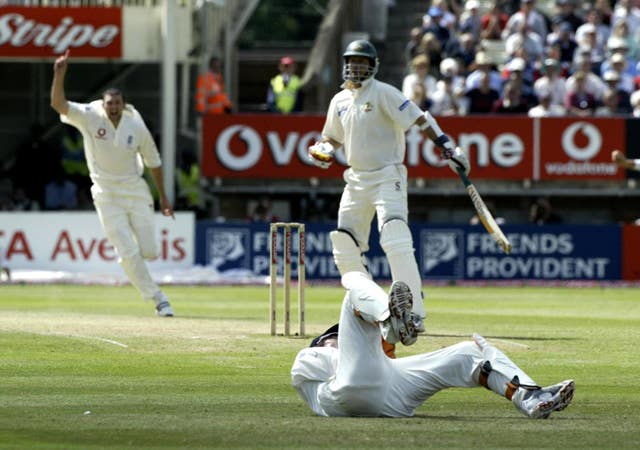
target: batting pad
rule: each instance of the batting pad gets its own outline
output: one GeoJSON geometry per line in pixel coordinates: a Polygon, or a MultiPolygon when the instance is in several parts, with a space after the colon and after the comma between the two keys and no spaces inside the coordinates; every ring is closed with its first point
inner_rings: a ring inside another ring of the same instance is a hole
{"type": "Polygon", "coordinates": [[[413,241],[411,233],[408,226],[403,220],[397,219],[392,219],[384,224],[380,233],[380,244],[386,254],[391,271],[392,277],[394,281],[398,280],[403,281],[410,287],[413,298],[413,312],[422,318],[426,318],[426,313],[422,296],[422,283],[416,260],[414,254],[413,241]]]}

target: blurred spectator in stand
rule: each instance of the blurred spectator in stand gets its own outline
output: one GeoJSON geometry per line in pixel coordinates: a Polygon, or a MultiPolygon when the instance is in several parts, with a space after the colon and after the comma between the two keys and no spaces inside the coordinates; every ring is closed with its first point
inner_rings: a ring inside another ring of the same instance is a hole
{"type": "Polygon", "coordinates": [[[632,116],[636,118],[640,118],[640,90],[637,90],[632,93],[630,97],[630,101],[632,109],[632,116]]]}
{"type": "Polygon", "coordinates": [[[522,25],[527,25],[527,32],[531,31],[536,33],[541,38],[542,42],[545,42],[548,31],[547,24],[544,16],[536,10],[536,4],[535,0],[521,0],[520,10],[518,11],[510,17],[502,34],[502,38],[506,40],[511,35],[525,29],[522,25]]]}
{"type": "Polygon", "coordinates": [[[494,103],[500,98],[499,92],[491,87],[490,84],[489,76],[486,72],[481,72],[478,77],[479,86],[467,91],[465,95],[468,100],[468,114],[484,114],[492,112],[494,103]]]}
{"type": "Polygon", "coordinates": [[[405,59],[408,73],[411,69],[411,64],[413,60],[419,53],[419,47],[420,43],[423,33],[421,27],[413,27],[410,32],[410,38],[406,45],[405,50],[405,59]]]}
{"type": "Polygon", "coordinates": [[[488,10],[481,18],[481,39],[496,40],[502,40],[502,33],[505,28],[508,21],[509,17],[503,10],[500,4],[500,0],[493,0],[488,5],[488,10]]]}
{"type": "Polygon", "coordinates": [[[210,58],[208,70],[198,76],[196,86],[196,109],[199,114],[217,114],[230,113],[232,109],[232,105],[225,91],[223,78],[220,65],[220,59],[214,56],[210,58]]]}
{"type": "Polygon", "coordinates": [[[609,41],[613,38],[617,38],[621,40],[623,44],[619,44],[620,49],[625,51],[625,54],[630,63],[632,62],[636,62],[640,56],[639,49],[640,44],[637,39],[640,30],[636,30],[635,34],[632,33],[629,26],[629,21],[625,20],[620,20],[612,27],[610,36],[607,42],[608,49],[611,51],[616,51],[616,49],[612,48],[609,41]]]}
{"type": "Polygon", "coordinates": [[[613,13],[612,4],[613,2],[610,0],[596,0],[593,4],[593,9],[597,11],[601,17],[602,23],[610,27],[612,23],[612,17],[613,13]]]}
{"type": "Polygon", "coordinates": [[[640,9],[637,4],[637,0],[618,0],[615,4],[611,18],[612,35],[613,34],[613,30],[619,21],[626,21],[629,28],[629,33],[633,36],[637,36],[638,31],[640,31],[640,9]]]}
{"type": "Polygon", "coordinates": [[[251,222],[278,222],[280,219],[272,213],[272,205],[270,199],[266,197],[261,197],[253,207],[253,208],[249,215],[248,220],[251,222]]]}
{"type": "Polygon", "coordinates": [[[595,32],[597,47],[604,50],[607,41],[611,33],[611,29],[608,25],[604,23],[601,11],[594,7],[587,9],[585,16],[585,23],[579,26],[575,34],[575,42],[581,42],[585,33],[588,32],[595,32]]]}
{"type": "Polygon", "coordinates": [[[475,42],[479,42],[482,29],[482,22],[479,11],[480,9],[480,4],[478,0],[467,0],[464,6],[464,11],[460,16],[459,26],[458,28],[461,33],[469,33],[475,42]]]}
{"type": "Polygon", "coordinates": [[[423,35],[419,48],[419,53],[427,56],[430,63],[430,68],[429,73],[434,76],[438,74],[437,68],[443,58],[442,54],[443,48],[439,41],[433,33],[428,32],[423,35]]]}
{"type": "Polygon", "coordinates": [[[83,138],[81,133],[74,127],[64,123],[62,137],[60,141],[61,159],[60,163],[65,173],[65,178],[73,182],[77,187],[78,191],[90,196],[91,181],[85,155],[83,138]]]}
{"type": "Polygon", "coordinates": [[[529,213],[530,222],[537,225],[552,224],[558,224],[563,222],[562,217],[554,211],[548,198],[539,198],[531,205],[529,213]]]}
{"type": "Polygon", "coordinates": [[[456,18],[461,14],[461,9],[455,0],[450,2],[454,8],[453,12],[449,10],[448,0],[433,0],[431,3],[431,7],[427,14],[423,16],[423,29],[428,27],[435,22],[437,22],[438,26],[442,27],[448,30],[452,35],[455,31],[458,19],[456,18]],[[438,8],[438,12],[430,10],[432,8],[438,8]],[[436,16],[432,15],[432,11],[436,14],[436,16]]]}
{"type": "Polygon", "coordinates": [[[563,106],[552,103],[551,91],[547,88],[539,91],[538,96],[539,104],[529,109],[528,114],[529,117],[561,117],[566,115],[566,112],[563,106]]]}
{"type": "Polygon", "coordinates": [[[444,11],[439,6],[431,6],[429,9],[427,14],[423,20],[423,31],[425,35],[430,33],[433,34],[438,41],[441,48],[444,48],[451,36],[450,30],[445,26],[443,16],[444,11]]]}
{"type": "Polygon", "coordinates": [[[433,103],[430,112],[435,116],[450,116],[465,115],[467,106],[464,94],[464,78],[457,75],[457,62],[451,58],[446,58],[441,62],[440,69],[443,77],[437,83],[436,90],[431,97],[433,103]]]}
{"type": "Polygon", "coordinates": [[[436,89],[436,80],[430,73],[430,60],[428,56],[424,54],[420,54],[413,59],[411,64],[412,72],[404,77],[402,87],[403,94],[407,97],[412,97],[414,83],[419,83],[423,85],[425,90],[425,96],[430,97],[436,89]]]}
{"type": "Polygon", "coordinates": [[[534,84],[534,92],[540,99],[540,94],[543,93],[548,94],[550,103],[552,105],[560,107],[564,110],[565,100],[566,94],[565,79],[559,75],[559,70],[560,66],[558,61],[554,59],[548,58],[544,60],[542,68],[542,75],[534,84]]]}
{"type": "MultiPolygon", "coordinates": [[[[621,74],[614,70],[609,70],[603,74],[603,79],[609,88],[605,92],[605,97],[608,91],[616,93],[617,104],[616,109],[616,114],[630,114],[632,110],[630,100],[631,91],[621,87],[621,74]]],[[[603,96],[603,103],[607,104],[606,102],[603,96]]]]}
{"type": "Polygon", "coordinates": [[[537,104],[538,100],[533,88],[533,67],[524,59],[520,57],[516,57],[507,63],[504,70],[505,74],[505,83],[507,82],[517,87],[520,93],[521,97],[527,105],[527,109],[537,104]]]}
{"type": "MultiPolygon", "coordinates": [[[[591,70],[591,61],[589,56],[581,54],[576,57],[575,64],[575,73],[567,78],[565,86],[567,94],[568,94],[576,90],[576,73],[581,72],[585,78],[584,85],[584,90],[594,98],[596,102],[601,99],[607,86],[602,79],[591,70]]],[[[565,106],[567,107],[566,102],[565,98],[565,106]]]]}
{"type": "Polygon", "coordinates": [[[567,94],[565,104],[568,114],[574,116],[585,117],[592,116],[595,110],[597,103],[597,101],[593,94],[588,91],[586,87],[587,79],[587,74],[583,71],[577,71],[571,78],[573,81],[572,88],[567,90],[567,94]]]}
{"type": "Polygon", "coordinates": [[[67,210],[74,209],[78,206],[77,191],[77,185],[65,177],[65,173],[62,168],[58,168],[53,174],[53,178],[45,187],[45,201],[44,205],[46,210],[67,210]]]}
{"type": "Polygon", "coordinates": [[[599,117],[613,117],[618,116],[624,114],[619,108],[619,101],[618,94],[615,90],[611,89],[607,89],[604,94],[602,101],[602,105],[597,107],[594,112],[594,116],[599,117]]]}
{"type": "Polygon", "coordinates": [[[614,53],[607,61],[607,71],[603,72],[603,79],[604,77],[604,73],[609,72],[615,72],[619,74],[619,81],[618,88],[627,92],[630,94],[634,89],[634,76],[631,75],[627,69],[628,64],[623,54],[619,53],[614,53]]]}
{"type": "Polygon", "coordinates": [[[623,66],[618,66],[623,68],[621,73],[625,73],[632,77],[635,77],[637,73],[636,68],[637,64],[636,60],[630,57],[628,43],[623,39],[612,35],[607,42],[607,49],[609,56],[607,60],[603,62],[601,67],[602,73],[613,68],[613,57],[615,56],[619,57],[618,62],[624,62],[623,66]]]}
{"type": "Polygon", "coordinates": [[[302,112],[303,95],[301,89],[301,79],[295,74],[296,66],[295,61],[289,56],[285,56],[281,58],[278,68],[280,73],[271,79],[267,96],[267,103],[269,111],[287,114],[294,112],[302,112]]]}
{"type": "Polygon", "coordinates": [[[529,109],[526,101],[522,96],[519,87],[513,82],[510,81],[505,84],[503,91],[503,97],[496,102],[493,107],[493,112],[501,114],[527,114],[529,109]]]}
{"type": "Polygon", "coordinates": [[[481,51],[476,54],[474,65],[474,70],[466,77],[466,90],[469,91],[472,89],[479,87],[479,79],[482,74],[486,74],[489,78],[489,83],[492,89],[493,89],[500,93],[502,92],[502,79],[500,73],[493,69],[493,63],[485,52],[481,51]]]}
{"type": "Polygon", "coordinates": [[[44,191],[45,185],[52,179],[52,172],[55,168],[60,166],[60,152],[58,148],[51,145],[43,139],[43,135],[45,130],[43,126],[35,122],[31,128],[31,134],[19,147],[16,153],[16,158],[10,169],[10,174],[14,187],[22,187],[29,198],[36,201],[40,206],[44,206],[44,191]]]}
{"type": "Polygon", "coordinates": [[[21,187],[15,187],[12,194],[11,198],[12,210],[17,211],[36,211],[40,209],[39,204],[34,200],[29,198],[26,193],[25,189],[21,187]]]}
{"type": "Polygon", "coordinates": [[[575,8],[576,4],[574,2],[579,0],[555,0],[556,13],[551,16],[552,23],[556,22],[559,23],[563,22],[570,24],[572,33],[576,32],[579,26],[583,24],[584,20],[575,13],[575,8]]]}
{"type": "Polygon", "coordinates": [[[414,102],[421,110],[426,111],[430,110],[433,103],[432,100],[427,97],[425,89],[423,84],[418,82],[414,82],[412,88],[411,95],[407,97],[414,102]]]}
{"type": "Polygon", "coordinates": [[[571,64],[573,60],[575,51],[579,44],[574,39],[572,35],[571,24],[564,22],[558,25],[556,36],[550,40],[549,45],[555,45],[559,47],[560,52],[559,61],[563,63],[571,64]]]}
{"type": "Polygon", "coordinates": [[[476,42],[470,33],[464,33],[459,36],[454,36],[449,42],[445,51],[445,53],[448,58],[452,58],[456,60],[463,66],[459,68],[459,73],[466,76],[468,73],[469,68],[474,62],[476,54],[476,42]]]}
{"type": "Polygon", "coordinates": [[[541,37],[535,32],[530,29],[524,22],[521,29],[513,33],[506,38],[505,45],[505,52],[508,58],[512,58],[518,56],[524,57],[529,62],[533,63],[543,55],[544,47],[544,43],[541,37]],[[525,54],[519,53],[519,50],[524,50],[525,54]]]}
{"type": "Polygon", "coordinates": [[[186,150],[180,154],[180,163],[176,171],[176,186],[177,188],[175,209],[190,210],[195,212],[198,219],[206,217],[203,198],[203,194],[200,183],[200,167],[194,151],[186,150]]]}

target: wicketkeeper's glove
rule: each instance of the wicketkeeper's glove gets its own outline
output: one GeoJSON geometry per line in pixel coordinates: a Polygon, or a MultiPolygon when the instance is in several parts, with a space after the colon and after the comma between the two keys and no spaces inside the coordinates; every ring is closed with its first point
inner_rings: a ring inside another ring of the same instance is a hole
{"type": "Polygon", "coordinates": [[[335,150],[333,146],[328,142],[317,142],[308,148],[308,153],[310,161],[316,166],[325,169],[329,168],[333,161],[335,156],[335,150]]]}

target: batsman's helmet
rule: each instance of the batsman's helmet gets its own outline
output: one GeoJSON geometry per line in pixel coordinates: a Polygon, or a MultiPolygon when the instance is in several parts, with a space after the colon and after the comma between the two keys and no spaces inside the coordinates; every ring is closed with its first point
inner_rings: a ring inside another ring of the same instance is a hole
{"type": "Polygon", "coordinates": [[[377,73],[379,64],[376,48],[368,40],[355,40],[348,45],[343,55],[344,62],[343,67],[343,79],[346,81],[361,82],[372,77],[377,73]],[[353,56],[366,57],[369,61],[369,65],[368,69],[364,71],[360,69],[356,70],[351,66],[349,59],[353,56]]]}

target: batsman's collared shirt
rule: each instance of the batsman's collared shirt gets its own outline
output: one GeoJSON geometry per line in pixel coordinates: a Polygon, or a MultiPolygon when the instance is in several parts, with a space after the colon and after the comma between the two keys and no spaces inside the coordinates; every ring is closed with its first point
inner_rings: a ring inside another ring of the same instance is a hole
{"type": "Polygon", "coordinates": [[[102,100],[98,100],[87,104],[68,102],[69,110],[67,115],[61,115],[61,121],[79,129],[83,136],[85,156],[93,185],[92,193],[136,195],[140,192],[148,192],[148,186],[141,176],[142,172],[139,162],[139,154],[145,166],[152,168],[161,166],[160,156],[152,137],[141,116],[131,105],[127,105],[117,128],[115,128],[104,110],[102,100]]]}
{"type": "Polygon", "coordinates": [[[331,101],[322,134],[327,137],[343,144],[348,165],[358,171],[372,171],[391,165],[402,164],[405,156],[405,132],[423,113],[418,106],[408,99],[396,88],[388,84],[372,79],[363,82],[359,89],[344,89],[334,96],[331,101]]]}

